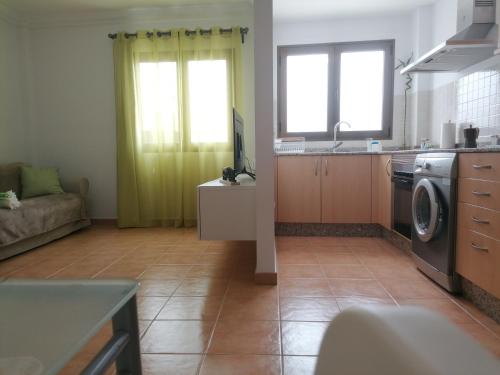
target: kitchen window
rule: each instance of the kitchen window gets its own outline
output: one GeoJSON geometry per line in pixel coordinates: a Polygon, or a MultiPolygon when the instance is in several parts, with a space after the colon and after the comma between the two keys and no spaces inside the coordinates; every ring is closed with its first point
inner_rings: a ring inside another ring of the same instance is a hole
{"type": "Polygon", "coordinates": [[[344,140],[356,140],[368,138],[391,139],[392,132],[394,71],[394,40],[373,41],[278,47],[279,91],[278,95],[279,109],[279,137],[304,137],[308,140],[329,140],[333,138],[334,125],[341,120],[348,122],[352,126],[342,125],[338,128],[337,139],[344,140]]]}

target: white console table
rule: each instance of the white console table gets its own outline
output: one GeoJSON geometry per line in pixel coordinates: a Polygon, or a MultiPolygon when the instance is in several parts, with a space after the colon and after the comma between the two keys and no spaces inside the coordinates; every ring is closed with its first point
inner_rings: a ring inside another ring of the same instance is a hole
{"type": "Polygon", "coordinates": [[[255,184],[255,181],[245,175],[238,178],[240,185],[224,185],[218,179],[199,185],[197,189],[198,205],[198,234],[200,240],[243,240],[247,241],[256,240],[255,184]]]}

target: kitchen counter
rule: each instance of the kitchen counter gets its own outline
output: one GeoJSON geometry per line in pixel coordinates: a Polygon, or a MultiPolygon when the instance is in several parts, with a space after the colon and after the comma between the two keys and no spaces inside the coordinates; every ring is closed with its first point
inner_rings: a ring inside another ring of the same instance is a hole
{"type": "Polygon", "coordinates": [[[423,150],[419,149],[399,150],[384,150],[380,152],[372,152],[366,151],[360,148],[356,149],[352,148],[352,149],[347,148],[334,152],[328,149],[307,149],[303,152],[283,152],[275,151],[275,156],[322,156],[345,155],[364,155],[405,154],[435,153],[448,153],[452,152],[459,153],[488,153],[495,152],[500,153],[500,146],[496,147],[465,148],[445,149],[433,149],[423,150]]]}

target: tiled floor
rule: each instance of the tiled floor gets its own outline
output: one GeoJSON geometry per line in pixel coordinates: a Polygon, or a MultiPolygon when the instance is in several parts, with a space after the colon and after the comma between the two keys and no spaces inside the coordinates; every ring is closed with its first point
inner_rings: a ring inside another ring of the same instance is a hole
{"type": "MultiPolygon", "coordinates": [[[[253,283],[255,251],[253,243],[217,242],[199,242],[195,230],[155,229],[118,230],[108,226],[95,226],[63,239],[0,263],[0,277],[61,278],[109,278],[126,277],[140,279],[141,285],[138,301],[144,374],[149,375],[227,374],[236,375],[312,374],[322,335],[331,319],[341,311],[351,306],[364,304],[421,305],[442,313],[500,357],[500,327],[464,300],[448,295],[419,273],[406,255],[381,239],[353,238],[283,237],[277,238],[279,269],[279,286],[258,286],[253,283]]],[[[75,374],[83,367],[110,335],[109,325],[64,369],[63,374],[75,374]]]]}

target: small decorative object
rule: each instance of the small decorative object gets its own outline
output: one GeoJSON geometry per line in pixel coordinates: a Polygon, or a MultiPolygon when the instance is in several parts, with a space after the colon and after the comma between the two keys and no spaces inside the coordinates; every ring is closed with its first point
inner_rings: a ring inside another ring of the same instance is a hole
{"type": "Polygon", "coordinates": [[[7,208],[12,210],[18,208],[22,205],[21,204],[17,198],[16,194],[13,191],[9,190],[11,191],[4,192],[0,192],[0,208],[7,208]]]}
{"type": "Polygon", "coordinates": [[[426,138],[424,138],[421,140],[421,144],[420,146],[421,150],[427,150],[431,148],[430,140],[426,138]]]}
{"type": "Polygon", "coordinates": [[[477,148],[477,139],[479,135],[479,128],[475,127],[473,128],[471,123],[468,128],[464,128],[465,148],[477,148]]]}

